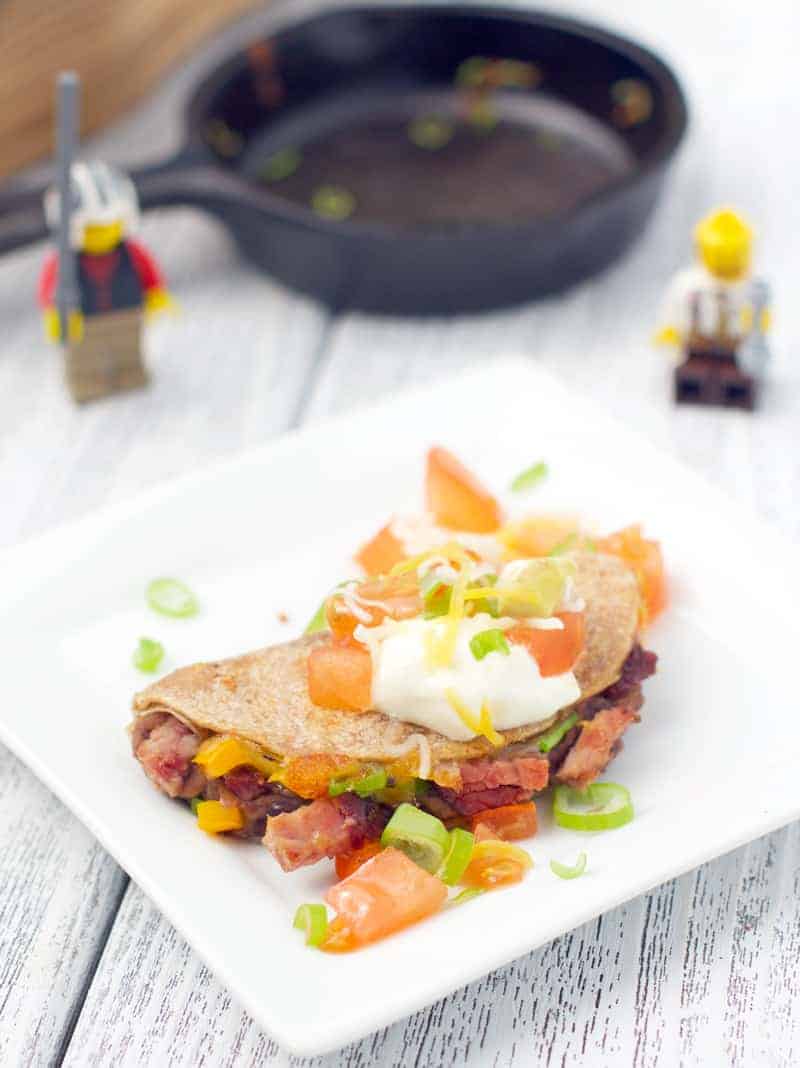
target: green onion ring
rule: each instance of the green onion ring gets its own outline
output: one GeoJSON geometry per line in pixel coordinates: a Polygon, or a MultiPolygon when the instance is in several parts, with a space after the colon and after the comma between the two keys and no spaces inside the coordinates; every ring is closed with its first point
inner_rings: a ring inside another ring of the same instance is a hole
{"type": "Polygon", "coordinates": [[[197,599],[193,592],[180,580],[173,578],[158,578],[150,582],[146,591],[146,597],[149,605],[152,609],[160,614],[176,618],[185,618],[197,614],[199,606],[197,599]]]}
{"type": "Polygon", "coordinates": [[[474,847],[474,834],[461,828],[454,828],[450,833],[449,847],[442,863],[436,874],[447,885],[455,885],[459,882],[471,859],[474,847]]]}
{"type": "Polygon", "coordinates": [[[311,904],[307,903],[299,906],[294,916],[293,927],[304,932],[306,945],[317,947],[321,945],[327,932],[328,922],[327,911],[324,905],[315,903],[311,904]]]}
{"type": "Polygon", "coordinates": [[[623,785],[607,782],[590,784],[584,791],[579,791],[567,786],[557,786],[554,794],[553,809],[555,821],[559,826],[580,831],[598,831],[619,828],[630,822],[634,816],[634,809],[629,791],[623,785]]]}
{"type": "Polygon", "coordinates": [[[587,860],[587,855],[582,850],[579,854],[575,864],[571,866],[563,864],[554,859],[550,859],[550,867],[552,872],[560,878],[567,880],[576,878],[583,874],[586,868],[587,860]]]}
{"type": "Polygon", "coordinates": [[[450,836],[444,824],[435,817],[407,803],[403,803],[394,812],[381,837],[381,844],[384,848],[392,846],[401,850],[413,861],[433,875],[440,869],[450,847],[450,836]]]}

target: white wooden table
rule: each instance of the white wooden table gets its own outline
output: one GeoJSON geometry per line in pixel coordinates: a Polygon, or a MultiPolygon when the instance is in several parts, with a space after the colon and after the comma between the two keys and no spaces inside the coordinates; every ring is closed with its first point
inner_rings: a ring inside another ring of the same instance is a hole
{"type": "MultiPolygon", "coordinates": [[[[597,15],[607,6],[616,26],[633,31],[671,56],[686,80],[694,111],[691,134],[655,220],[632,252],[608,273],[556,299],[485,317],[420,322],[372,319],[344,312],[334,318],[241,263],[218,225],[187,209],[148,216],[142,237],[158,253],[184,312],[152,332],[153,388],[77,410],[64,395],[58,357],[42,340],[33,298],[42,249],[24,251],[0,263],[0,546],[14,543],[139,489],[417,381],[434,380],[509,350],[521,350],[785,529],[796,540],[800,526],[800,432],[797,352],[800,340],[800,301],[796,296],[800,99],[796,84],[796,45],[800,19],[791,1],[651,4],[589,1],[572,10],[597,15]],[[691,225],[708,208],[728,200],[749,213],[759,232],[759,260],[774,283],[776,312],[770,390],[755,416],[672,407],[665,364],[647,345],[663,285],[688,254],[691,225]]],[[[793,825],[677,879],[356,1045],[316,1062],[327,1066],[404,1065],[797,1065],[800,1061],[800,826],[793,825]]],[[[10,753],[0,752],[0,1065],[299,1065],[264,1035],[83,826],[10,753]]],[[[178,106],[202,60],[174,76],[157,97],[99,143],[100,152],[122,161],[160,154],[177,138],[178,106]]],[[[731,796],[731,819],[748,796],[731,796]]]]}

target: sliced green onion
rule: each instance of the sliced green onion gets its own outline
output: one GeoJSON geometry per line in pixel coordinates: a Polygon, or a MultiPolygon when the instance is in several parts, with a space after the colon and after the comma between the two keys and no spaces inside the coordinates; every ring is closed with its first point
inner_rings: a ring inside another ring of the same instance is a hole
{"type": "Polygon", "coordinates": [[[452,139],[454,131],[453,124],[437,116],[432,115],[416,118],[410,122],[408,128],[409,139],[417,146],[428,150],[436,150],[442,148],[452,139]]]}
{"type": "Polygon", "coordinates": [[[193,815],[197,816],[199,804],[204,800],[200,795],[191,799],[189,803],[193,815]]]}
{"type": "Polygon", "coordinates": [[[312,634],[323,631],[328,629],[328,625],[326,611],[327,604],[332,594],[348,584],[351,580],[346,579],[336,585],[333,589],[323,600],[312,618],[305,629],[304,634],[312,634]]]}
{"type": "Polygon", "coordinates": [[[504,632],[498,628],[492,628],[475,634],[470,640],[470,649],[475,659],[481,662],[489,653],[496,652],[506,656],[510,655],[510,650],[504,632]]]}
{"type": "Polygon", "coordinates": [[[474,847],[474,834],[461,828],[455,828],[450,833],[449,847],[441,866],[436,874],[446,885],[456,885],[461,879],[471,859],[474,847]]]}
{"type": "Polygon", "coordinates": [[[578,541],[578,535],[575,533],[571,533],[561,542],[554,547],[547,555],[551,557],[561,555],[572,550],[576,545],[578,541]]]}
{"type": "Polygon", "coordinates": [[[486,598],[477,599],[470,602],[471,614],[485,613],[495,618],[499,617],[501,613],[499,604],[497,598],[489,597],[489,589],[497,584],[499,577],[495,574],[485,574],[474,584],[479,587],[487,587],[487,594],[486,598]]]}
{"type": "Polygon", "coordinates": [[[540,752],[545,753],[549,752],[558,745],[566,734],[578,721],[578,717],[577,713],[573,713],[560,723],[556,724],[541,736],[538,741],[538,748],[540,752]]]}
{"type": "Polygon", "coordinates": [[[333,186],[323,186],[314,191],[311,202],[312,208],[317,214],[326,218],[337,220],[344,220],[352,215],[356,207],[356,200],[353,194],[343,187],[333,186]]]}
{"type": "Polygon", "coordinates": [[[496,126],[498,122],[497,116],[487,97],[475,102],[471,108],[469,114],[469,120],[474,129],[478,132],[483,133],[490,133],[496,126]]]}
{"type": "Polygon", "coordinates": [[[389,805],[394,808],[403,803],[409,803],[415,800],[420,794],[418,784],[423,781],[411,778],[391,785],[388,780],[386,787],[375,791],[373,795],[378,802],[389,805]]]}
{"type": "Polygon", "coordinates": [[[634,809],[629,791],[623,785],[604,782],[591,784],[583,792],[563,785],[556,788],[554,795],[553,809],[555,821],[559,826],[582,831],[596,831],[618,828],[630,822],[634,816],[634,809]]]}
{"type": "Polygon", "coordinates": [[[328,923],[327,910],[323,904],[310,904],[306,903],[299,906],[294,916],[293,927],[304,932],[306,945],[317,947],[321,945],[327,932],[328,923]]]}
{"type": "Polygon", "coordinates": [[[593,539],[589,538],[584,538],[583,545],[584,550],[590,552],[596,553],[598,550],[597,542],[593,539]]]}
{"type": "Polygon", "coordinates": [[[502,587],[512,593],[518,590],[520,594],[518,602],[509,596],[509,605],[516,616],[534,616],[547,618],[553,615],[563,598],[567,580],[574,575],[575,567],[573,561],[541,557],[527,561],[506,588],[505,579],[502,587]]]}
{"type": "Polygon", "coordinates": [[[146,590],[146,596],[149,606],[155,611],[161,614],[177,618],[183,618],[195,615],[199,607],[197,599],[193,592],[180,580],[172,578],[161,578],[151,581],[146,590]]]}
{"type": "Polygon", "coordinates": [[[450,847],[450,836],[444,824],[435,817],[405,802],[398,807],[383,832],[380,843],[384,847],[392,846],[401,850],[413,861],[432,874],[438,871],[444,860],[450,847]]]}
{"type": "Polygon", "coordinates": [[[455,80],[458,85],[468,87],[475,87],[480,85],[484,77],[488,61],[485,57],[477,56],[473,56],[462,61],[459,65],[456,71],[455,80]]]}
{"type": "Polygon", "coordinates": [[[540,482],[545,479],[548,473],[548,465],[543,461],[539,461],[518,474],[513,480],[510,487],[513,492],[521,492],[529,490],[536,486],[540,482]]]}
{"type": "Polygon", "coordinates": [[[445,903],[446,908],[456,907],[464,904],[476,897],[486,893],[488,888],[473,887],[464,889],[445,903]]]}
{"type": "Polygon", "coordinates": [[[161,643],[153,639],[141,637],[133,655],[133,665],[142,672],[153,673],[157,670],[164,656],[164,648],[161,643]]]}
{"type": "Polygon", "coordinates": [[[328,790],[329,796],[335,797],[347,792],[353,792],[361,797],[365,797],[385,788],[387,784],[387,772],[381,768],[366,773],[359,777],[340,780],[335,779],[330,782],[328,790]]]}
{"type": "Polygon", "coordinates": [[[302,158],[302,153],[295,147],[286,147],[268,158],[259,172],[259,177],[268,182],[279,182],[292,175],[299,168],[302,158]]]}
{"type": "Polygon", "coordinates": [[[424,611],[424,618],[429,620],[446,615],[449,611],[452,594],[452,585],[434,576],[425,576],[431,580],[427,583],[423,581],[422,587],[424,611]]]}
{"type": "Polygon", "coordinates": [[[575,864],[571,866],[563,864],[556,860],[550,859],[550,865],[551,871],[560,878],[569,880],[576,878],[583,874],[586,868],[587,860],[587,855],[582,850],[579,854],[575,864]]]}
{"type": "Polygon", "coordinates": [[[306,627],[304,633],[306,635],[317,633],[328,629],[328,625],[326,613],[326,609],[328,598],[327,596],[321,603],[314,615],[306,627]]]}

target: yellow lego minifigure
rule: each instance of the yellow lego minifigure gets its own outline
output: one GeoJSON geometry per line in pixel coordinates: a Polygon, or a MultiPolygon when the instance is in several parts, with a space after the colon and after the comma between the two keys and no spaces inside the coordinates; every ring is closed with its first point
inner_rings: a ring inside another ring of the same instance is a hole
{"type": "Polygon", "coordinates": [[[675,371],[675,399],[680,402],[714,404],[750,408],[754,407],[757,378],[766,357],[765,335],[769,327],[768,291],[765,283],[751,276],[752,232],[745,220],[729,207],[712,212],[697,225],[694,232],[698,262],[675,276],[668,292],[661,326],[655,339],[658,343],[676,346],[682,361],[675,371]]]}

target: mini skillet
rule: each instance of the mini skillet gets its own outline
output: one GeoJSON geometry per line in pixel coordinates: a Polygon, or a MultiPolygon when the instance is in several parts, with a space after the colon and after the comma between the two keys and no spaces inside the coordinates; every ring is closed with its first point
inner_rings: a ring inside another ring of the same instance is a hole
{"type": "MultiPolygon", "coordinates": [[[[212,212],[228,226],[244,253],[276,278],[331,305],[405,314],[442,314],[504,306],[557,290],[605,267],[631,243],[649,216],[686,125],[686,103],[675,77],[661,60],[637,44],[584,23],[540,13],[463,6],[342,8],[300,21],[236,53],[202,82],[187,107],[187,141],[176,157],[133,173],[144,208],[188,203],[212,212]]],[[[40,190],[0,193],[0,252],[45,236],[40,190]]]]}

